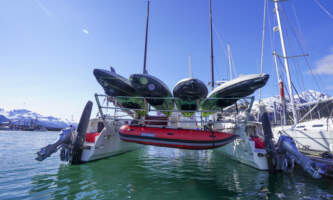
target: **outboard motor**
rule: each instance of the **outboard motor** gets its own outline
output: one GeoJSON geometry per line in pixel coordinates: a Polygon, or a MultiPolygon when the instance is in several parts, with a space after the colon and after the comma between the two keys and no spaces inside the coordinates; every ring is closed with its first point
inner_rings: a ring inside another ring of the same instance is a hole
{"type": "Polygon", "coordinates": [[[326,174],[327,168],[328,167],[326,164],[318,162],[312,160],[308,157],[299,152],[294,141],[291,137],[283,135],[279,137],[279,140],[277,146],[278,151],[281,155],[282,163],[281,169],[284,171],[288,171],[292,170],[293,167],[295,162],[302,167],[304,171],[311,175],[313,178],[317,179],[322,178],[322,176],[326,174]]]}
{"type": "Polygon", "coordinates": [[[59,139],[55,143],[48,145],[37,152],[37,156],[35,159],[38,161],[42,161],[54,153],[61,148],[60,157],[62,161],[68,161],[72,164],[81,164],[81,157],[83,149],[83,145],[85,140],[85,134],[87,130],[92,108],[92,102],[88,101],[82,113],[78,126],[76,130],[72,127],[64,129],[59,133],[59,139]]]}
{"type": "Polygon", "coordinates": [[[332,171],[328,165],[322,162],[312,160],[308,157],[299,152],[294,141],[291,137],[284,135],[280,136],[279,140],[276,146],[273,144],[272,137],[272,133],[270,124],[267,113],[263,112],[261,119],[265,137],[265,141],[266,149],[268,156],[268,163],[271,171],[277,170],[281,170],[285,172],[290,172],[294,169],[295,163],[302,167],[304,171],[311,175],[313,178],[318,179],[323,177],[321,176],[329,176],[329,173],[332,171]]]}
{"type": "Polygon", "coordinates": [[[39,161],[43,161],[44,160],[51,155],[56,152],[61,148],[61,154],[60,154],[62,162],[63,161],[68,161],[69,159],[69,147],[72,142],[73,135],[75,131],[76,130],[72,127],[68,127],[70,128],[63,129],[59,134],[59,137],[57,141],[55,143],[47,145],[46,147],[41,148],[41,150],[37,152],[37,156],[35,159],[39,161]]]}

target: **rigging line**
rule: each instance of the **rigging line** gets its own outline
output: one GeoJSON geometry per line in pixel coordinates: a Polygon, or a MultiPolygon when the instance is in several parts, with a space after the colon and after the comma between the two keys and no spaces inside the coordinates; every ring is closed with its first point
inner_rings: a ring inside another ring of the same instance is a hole
{"type": "Polygon", "coordinates": [[[332,19],[333,19],[333,15],[321,4],[320,4],[318,0],[313,0],[322,10],[324,12],[332,19]]]}
{"type": "MultiPolygon", "coordinates": [[[[287,20],[286,19],[288,26],[289,24],[289,28],[290,26],[293,34],[294,34],[296,41],[297,42],[302,53],[304,54],[305,51],[304,50],[303,46],[301,42],[297,36],[296,32],[294,28],[290,23],[288,17],[285,13],[283,9],[283,14],[287,20]]],[[[305,56],[304,58],[309,69],[311,73],[313,79],[318,89],[321,90],[319,84],[318,80],[316,79],[319,77],[314,76],[313,71],[312,73],[312,68],[309,61],[305,56]]],[[[320,77],[319,78],[320,80],[320,77]]]]}
{"type": "Polygon", "coordinates": [[[237,73],[234,61],[231,50],[230,51],[230,46],[229,44],[229,48],[228,55],[230,56],[231,64],[232,70],[231,68],[231,73],[232,75],[236,75],[237,77],[237,73]]]}
{"type": "MultiPolygon", "coordinates": [[[[287,15],[285,13],[283,8],[281,6],[282,10],[281,8],[283,14],[287,20],[286,20],[288,24],[291,28],[296,40],[302,53],[302,54],[306,54],[305,53],[304,49],[296,34],[293,26],[289,23],[289,19],[287,15]]],[[[318,89],[321,90],[320,88],[321,88],[319,83],[317,79],[319,79],[320,82],[322,82],[321,78],[319,77],[314,76],[314,74],[312,68],[308,59],[306,58],[308,57],[304,57],[306,63],[309,69],[315,83],[318,89]]]]}
{"type": "Polygon", "coordinates": [[[295,17],[298,30],[301,40],[304,41],[304,35],[301,28],[298,16],[296,10],[294,3],[291,1],[293,3],[291,3],[293,11],[295,17]]]}
{"type": "Polygon", "coordinates": [[[218,40],[221,44],[221,45],[223,48],[224,55],[227,59],[227,51],[223,41],[222,38],[219,33],[218,33],[214,23],[213,24],[213,29],[215,33],[217,36],[218,40]]]}
{"type": "Polygon", "coordinates": [[[298,97],[300,102],[298,103],[300,103],[302,102],[300,101],[304,99],[300,97],[302,96],[300,96],[298,91],[293,83],[294,82],[290,82],[292,83],[292,87],[293,87],[297,95],[297,97],[298,97]]]}
{"type": "MultiPolygon", "coordinates": [[[[263,65],[264,49],[264,44],[265,36],[266,20],[266,12],[267,4],[267,0],[264,0],[264,12],[263,21],[262,38],[261,55],[260,72],[262,75],[263,71],[263,65]]],[[[260,87],[259,94],[259,101],[261,101],[262,97],[262,90],[260,87]]]]}
{"type": "MultiPolygon", "coordinates": [[[[299,87],[305,88],[304,86],[304,82],[301,81],[302,79],[303,81],[302,76],[297,76],[296,74],[297,70],[297,66],[298,66],[295,59],[289,59],[290,63],[292,63],[292,65],[290,65],[291,71],[291,72],[293,75],[293,77],[296,77],[297,85],[298,83],[299,87]],[[303,85],[301,84],[302,82],[303,84],[303,85]]],[[[293,47],[290,37],[289,36],[289,32],[286,31],[285,33],[286,39],[287,42],[289,47],[293,47]]],[[[292,50],[296,50],[293,48],[292,48],[292,50]]]]}
{"type": "MultiPolygon", "coordinates": [[[[296,10],[295,5],[293,1],[291,1],[291,3],[294,15],[296,20],[296,24],[297,26],[298,32],[300,39],[303,43],[303,46],[305,46],[304,41],[305,41],[304,39],[304,35],[301,28],[300,23],[296,10]]],[[[303,76],[299,77],[301,78],[302,85],[304,86],[303,90],[305,90],[305,85],[303,76]]],[[[295,59],[295,63],[297,66],[297,68],[300,68],[300,64],[301,65],[299,61],[297,59],[297,63],[295,59]]]]}

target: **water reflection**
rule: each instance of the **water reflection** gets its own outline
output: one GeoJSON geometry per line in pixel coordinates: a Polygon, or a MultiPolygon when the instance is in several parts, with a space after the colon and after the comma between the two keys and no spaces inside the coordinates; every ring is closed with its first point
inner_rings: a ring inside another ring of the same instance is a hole
{"type": "Polygon", "coordinates": [[[313,199],[328,199],[333,197],[330,193],[333,189],[329,180],[317,181],[298,173],[289,175],[281,174],[270,174],[266,172],[259,171],[233,161],[211,151],[193,151],[152,147],[148,147],[143,149],[119,156],[82,165],[76,166],[61,164],[56,173],[37,175],[32,178],[32,187],[30,191],[30,195],[39,199],[158,199],[271,199],[305,199],[309,197],[313,199]]]}

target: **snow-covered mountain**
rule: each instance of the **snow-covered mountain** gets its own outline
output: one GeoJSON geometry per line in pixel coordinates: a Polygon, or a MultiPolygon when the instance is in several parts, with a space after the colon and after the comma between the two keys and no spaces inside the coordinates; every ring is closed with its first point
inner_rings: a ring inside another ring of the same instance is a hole
{"type": "MultiPolygon", "coordinates": [[[[330,95],[316,91],[312,90],[302,91],[299,95],[294,95],[295,103],[298,106],[305,103],[309,103],[309,104],[318,102],[320,100],[324,100],[333,99],[330,95]]],[[[265,106],[267,111],[272,112],[273,112],[274,108],[274,102],[275,102],[277,106],[281,104],[280,97],[279,95],[275,95],[277,96],[268,97],[261,100],[262,102],[265,106]]],[[[258,100],[254,102],[253,109],[255,111],[259,111],[259,102],[258,100]]],[[[287,109],[287,110],[291,111],[291,108],[289,102],[289,97],[286,97],[287,109]]]]}
{"type": "Polygon", "coordinates": [[[3,109],[0,108],[0,115],[4,122],[6,119],[10,120],[11,124],[16,125],[27,125],[32,124],[40,126],[51,129],[61,129],[67,127],[72,124],[76,124],[77,123],[67,120],[62,120],[62,119],[51,116],[44,116],[38,113],[25,109],[16,109],[7,111],[3,109]]]}

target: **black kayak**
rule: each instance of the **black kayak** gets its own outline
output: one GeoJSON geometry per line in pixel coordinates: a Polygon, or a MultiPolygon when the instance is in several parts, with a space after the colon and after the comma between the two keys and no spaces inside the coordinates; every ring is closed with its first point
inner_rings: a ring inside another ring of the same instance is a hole
{"type": "Polygon", "coordinates": [[[129,80],[128,80],[115,72],[113,68],[111,68],[111,72],[103,69],[94,69],[93,73],[99,83],[103,88],[106,94],[110,96],[135,96],[136,94],[135,90],[132,86],[129,80]]]}
{"type": "MultiPolygon", "coordinates": [[[[184,110],[193,111],[198,109],[200,99],[206,98],[207,94],[208,94],[208,90],[206,86],[201,80],[193,78],[185,78],[178,82],[175,86],[173,90],[173,94],[176,98],[175,102],[176,102],[177,109],[182,110],[184,110]]],[[[181,114],[188,117],[192,116],[194,112],[184,112],[181,114]]]]}
{"type": "MultiPolygon", "coordinates": [[[[252,94],[258,89],[265,85],[269,78],[269,74],[251,74],[249,75],[243,75],[231,80],[224,83],[209,93],[206,100],[202,101],[201,106],[202,110],[217,110],[222,109],[231,105],[241,98],[245,97],[252,94]],[[215,99],[220,98],[222,99],[215,99]]],[[[211,114],[210,112],[206,114],[211,114]]]]}
{"type": "Polygon", "coordinates": [[[171,110],[174,108],[174,104],[172,99],[172,95],[170,91],[166,85],[162,81],[155,77],[148,74],[132,74],[129,79],[132,85],[135,89],[139,96],[146,97],[148,97],[147,100],[148,103],[153,106],[158,110],[160,110],[165,114],[168,116],[171,115],[171,111],[165,111],[167,110],[171,110]]]}
{"type": "MultiPolygon", "coordinates": [[[[139,98],[134,98],[138,96],[137,95],[136,91],[132,86],[129,80],[118,74],[117,74],[113,68],[111,68],[111,72],[103,69],[94,69],[93,73],[99,83],[103,88],[106,94],[112,97],[116,97],[117,103],[121,106],[125,108],[134,109],[140,109],[144,108],[144,103],[143,99],[139,98]]],[[[140,113],[139,111],[136,112],[140,113]]]]}

